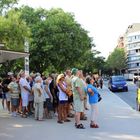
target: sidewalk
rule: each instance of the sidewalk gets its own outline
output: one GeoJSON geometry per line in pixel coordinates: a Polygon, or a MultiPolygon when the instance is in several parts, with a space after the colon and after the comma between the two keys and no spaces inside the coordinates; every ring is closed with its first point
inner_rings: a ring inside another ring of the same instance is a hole
{"type": "Polygon", "coordinates": [[[90,115],[90,111],[87,111],[88,121],[81,122],[85,125],[86,129],[82,130],[76,129],[74,126],[74,119],[70,119],[73,121],[67,123],[61,124],[57,124],[56,120],[58,120],[56,118],[51,120],[46,120],[43,122],[38,122],[31,118],[24,119],[19,117],[15,118],[10,117],[7,113],[7,112],[0,109],[0,140],[32,140],[30,139],[37,140],[140,140],[140,113],[134,110],[128,105],[124,102],[118,97],[114,94],[109,91],[105,86],[102,90],[100,89],[99,91],[103,99],[102,100],[99,104],[99,112],[98,123],[100,127],[101,128],[95,129],[91,129],[89,126],[90,121],[89,117],[90,115]]]}

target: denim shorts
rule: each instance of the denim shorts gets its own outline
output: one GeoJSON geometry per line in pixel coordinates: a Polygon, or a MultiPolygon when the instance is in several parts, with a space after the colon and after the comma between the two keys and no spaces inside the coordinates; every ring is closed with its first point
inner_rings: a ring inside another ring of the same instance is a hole
{"type": "Polygon", "coordinates": [[[69,102],[66,100],[62,100],[58,102],[60,103],[58,104],[64,104],[69,102]]]}
{"type": "Polygon", "coordinates": [[[11,103],[13,106],[17,106],[18,108],[19,104],[19,99],[17,98],[11,98],[11,103]]]}
{"type": "Polygon", "coordinates": [[[6,99],[6,94],[4,93],[2,93],[2,99],[6,99]]]}

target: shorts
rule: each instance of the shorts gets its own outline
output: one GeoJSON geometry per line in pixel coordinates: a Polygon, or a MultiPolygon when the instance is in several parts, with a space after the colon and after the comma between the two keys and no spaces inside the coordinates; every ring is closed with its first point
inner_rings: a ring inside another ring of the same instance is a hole
{"type": "Polygon", "coordinates": [[[58,104],[65,104],[69,102],[66,100],[62,100],[58,102],[60,103],[58,104]]]}
{"type": "Polygon", "coordinates": [[[6,94],[4,93],[2,93],[2,99],[6,99],[6,94]]]}
{"type": "Polygon", "coordinates": [[[14,106],[18,107],[19,105],[19,99],[17,98],[11,98],[11,104],[14,106]]]}
{"type": "Polygon", "coordinates": [[[75,112],[84,112],[84,101],[82,101],[79,99],[74,99],[74,108],[75,112]]]}
{"type": "Polygon", "coordinates": [[[6,98],[7,101],[11,101],[11,97],[9,92],[5,92],[6,98]]]}

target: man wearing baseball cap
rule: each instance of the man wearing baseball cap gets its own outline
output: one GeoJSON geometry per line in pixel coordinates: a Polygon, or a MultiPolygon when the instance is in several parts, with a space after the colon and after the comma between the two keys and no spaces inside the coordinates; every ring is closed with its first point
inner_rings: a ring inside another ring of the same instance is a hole
{"type": "Polygon", "coordinates": [[[73,76],[72,80],[72,84],[73,98],[74,105],[75,115],[75,127],[78,129],[83,129],[86,127],[82,126],[84,125],[80,123],[80,116],[82,111],[83,113],[84,109],[84,98],[83,96],[84,92],[84,88],[82,82],[83,81],[79,78],[80,72],[77,68],[73,68],[71,71],[73,76]]]}

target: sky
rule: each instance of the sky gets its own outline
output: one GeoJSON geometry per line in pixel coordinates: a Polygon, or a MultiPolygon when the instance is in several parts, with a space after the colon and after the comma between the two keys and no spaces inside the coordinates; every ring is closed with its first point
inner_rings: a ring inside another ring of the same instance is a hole
{"type": "Polygon", "coordinates": [[[39,8],[40,7],[44,8],[48,10],[52,8],[61,8],[66,12],[70,12],[74,14],[75,15],[75,19],[78,23],[82,25],[83,28],[89,32],[89,36],[94,38],[93,39],[96,46],[96,48],[95,49],[101,52],[101,56],[103,56],[106,58],[108,57],[109,53],[113,51],[113,50],[117,45],[118,38],[124,34],[128,26],[134,23],[140,23],[140,7],[139,9],[140,4],[140,0],[20,0],[20,4],[28,5],[35,8],[39,8]]]}

